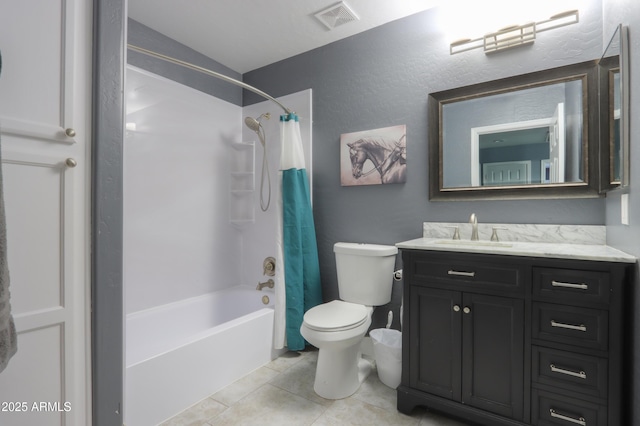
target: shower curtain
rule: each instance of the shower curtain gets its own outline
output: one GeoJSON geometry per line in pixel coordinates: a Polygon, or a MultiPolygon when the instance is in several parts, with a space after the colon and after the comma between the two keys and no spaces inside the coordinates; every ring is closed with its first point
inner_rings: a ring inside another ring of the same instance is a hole
{"type": "Polygon", "coordinates": [[[281,192],[278,202],[279,214],[278,251],[284,273],[284,282],[277,283],[276,310],[274,344],[277,349],[287,346],[289,350],[303,350],[306,342],[300,333],[304,312],[322,302],[322,298],[316,236],[310,198],[309,189],[299,124],[297,115],[292,113],[280,117],[281,142],[280,177],[281,192]]]}

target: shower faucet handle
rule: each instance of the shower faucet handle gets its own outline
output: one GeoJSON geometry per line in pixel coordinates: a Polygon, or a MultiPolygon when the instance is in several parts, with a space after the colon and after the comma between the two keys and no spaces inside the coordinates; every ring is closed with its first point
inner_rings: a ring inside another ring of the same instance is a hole
{"type": "Polygon", "coordinates": [[[264,259],[263,264],[263,274],[267,276],[274,276],[275,274],[275,263],[276,261],[274,257],[268,257],[264,259]]]}

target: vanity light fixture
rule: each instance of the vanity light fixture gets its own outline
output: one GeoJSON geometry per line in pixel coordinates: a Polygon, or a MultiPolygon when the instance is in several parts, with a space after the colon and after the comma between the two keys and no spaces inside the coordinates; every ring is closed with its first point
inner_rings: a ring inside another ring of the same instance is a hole
{"type": "Polygon", "coordinates": [[[549,19],[538,22],[532,22],[521,25],[517,25],[509,26],[475,39],[464,39],[455,41],[450,44],[450,53],[451,55],[479,48],[484,48],[485,54],[496,52],[514,47],[532,43],[534,42],[537,34],[546,31],[579,22],[579,10],[570,10],[553,15],[549,19]]]}

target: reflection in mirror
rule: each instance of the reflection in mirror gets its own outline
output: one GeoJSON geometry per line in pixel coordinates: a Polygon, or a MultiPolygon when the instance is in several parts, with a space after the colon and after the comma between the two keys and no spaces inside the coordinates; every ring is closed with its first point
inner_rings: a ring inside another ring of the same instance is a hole
{"type": "Polygon", "coordinates": [[[582,182],[582,148],[583,140],[582,113],[582,78],[574,80],[503,93],[491,94],[473,99],[452,101],[442,105],[442,137],[445,142],[442,147],[443,163],[443,184],[444,188],[574,182],[582,182]],[[460,169],[459,164],[469,164],[468,172],[460,169]]]}
{"type": "Polygon", "coordinates": [[[611,128],[609,138],[610,147],[613,155],[610,155],[611,173],[612,171],[611,182],[621,182],[621,159],[623,154],[621,150],[622,149],[620,132],[621,112],[621,101],[620,72],[610,73],[609,82],[612,88],[610,95],[611,108],[609,116],[609,120],[611,128]]]}
{"type": "Polygon", "coordinates": [[[626,27],[619,25],[616,29],[599,62],[600,84],[600,98],[601,143],[607,152],[606,156],[609,160],[608,164],[603,164],[603,184],[610,183],[604,187],[624,186],[628,185],[629,169],[629,137],[628,116],[629,112],[628,95],[628,39],[626,27]]]}
{"type": "Polygon", "coordinates": [[[573,65],[431,94],[429,98],[431,178],[430,199],[509,198],[550,198],[570,196],[580,197],[597,196],[597,143],[590,144],[589,137],[597,138],[597,108],[588,108],[597,101],[595,61],[573,65]]]}

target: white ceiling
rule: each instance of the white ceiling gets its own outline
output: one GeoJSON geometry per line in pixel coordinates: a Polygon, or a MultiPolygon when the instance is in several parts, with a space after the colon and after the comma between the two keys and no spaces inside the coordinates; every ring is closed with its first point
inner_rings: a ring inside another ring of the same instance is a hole
{"type": "Polygon", "coordinates": [[[434,7],[440,0],[344,0],[347,4],[360,19],[334,28],[330,30],[317,20],[314,15],[336,4],[339,0],[135,0],[128,0],[129,17],[209,57],[239,73],[244,73],[296,55],[406,16],[434,7]]]}

